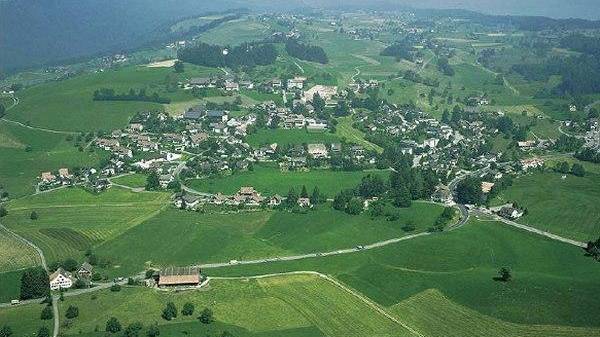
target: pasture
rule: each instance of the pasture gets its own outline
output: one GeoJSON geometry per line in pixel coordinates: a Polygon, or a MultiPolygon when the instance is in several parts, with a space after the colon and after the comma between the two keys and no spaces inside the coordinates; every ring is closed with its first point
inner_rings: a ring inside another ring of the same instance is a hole
{"type": "Polygon", "coordinates": [[[430,227],[442,210],[440,206],[424,203],[415,203],[411,208],[398,210],[398,220],[388,221],[384,218],[371,219],[367,214],[353,216],[331,209],[328,204],[303,214],[274,211],[245,212],[234,214],[226,214],[200,213],[169,209],[131,229],[122,235],[100,246],[97,251],[99,255],[108,257],[122,267],[111,272],[121,275],[128,275],[142,270],[145,265],[166,266],[171,264],[189,265],[229,261],[233,259],[242,260],[327,251],[376,242],[406,235],[402,228],[408,223],[415,224],[415,231],[423,231],[430,227]]]}
{"type": "Polygon", "coordinates": [[[600,285],[597,281],[600,272],[595,261],[585,255],[581,249],[517,230],[497,222],[472,219],[466,226],[456,230],[415,239],[360,253],[254,266],[235,266],[204,270],[208,275],[223,276],[253,275],[294,270],[313,270],[332,275],[385,307],[391,307],[429,289],[436,289],[452,302],[496,319],[518,324],[584,327],[593,327],[596,334],[600,332],[600,325],[597,320],[600,310],[595,304],[595,295],[600,289],[600,285]],[[506,283],[495,281],[498,269],[504,266],[511,267],[513,280],[506,283]]]}
{"type": "Polygon", "coordinates": [[[23,270],[18,270],[20,271],[0,272],[0,284],[2,284],[2,287],[0,287],[0,303],[6,303],[11,301],[20,297],[20,283],[21,277],[23,270]]]}
{"type": "Polygon", "coordinates": [[[340,139],[344,139],[345,141],[363,146],[365,149],[375,151],[378,153],[384,152],[381,147],[366,140],[365,140],[363,132],[353,127],[353,118],[350,116],[346,116],[348,117],[338,118],[338,123],[336,127],[336,134],[340,139]]]}
{"type": "Polygon", "coordinates": [[[582,241],[595,240],[600,236],[600,189],[600,174],[588,172],[585,177],[578,177],[568,174],[565,180],[561,178],[562,174],[554,173],[538,173],[526,175],[515,179],[513,185],[499,195],[493,203],[500,204],[511,201],[516,201],[519,205],[528,209],[528,214],[517,221],[519,222],[566,237],[582,241]]]}
{"type": "MultiPolygon", "coordinates": [[[[146,325],[157,322],[161,331],[175,331],[193,326],[202,331],[206,329],[226,329],[238,336],[301,336],[305,337],[320,336],[410,336],[409,332],[356,297],[332,283],[315,275],[286,275],[254,280],[241,279],[225,280],[215,279],[210,281],[210,288],[204,291],[172,292],[161,292],[150,289],[127,287],[116,293],[105,291],[98,292],[95,300],[89,294],[67,298],[60,303],[62,312],[70,305],[78,306],[80,314],[71,326],[61,331],[66,335],[75,335],[80,331],[87,333],[94,331],[96,326],[103,327],[108,318],[117,317],[123,326],[138,320],[146,325]],[[179,310],[186,301],[195,305],[195,315],[185,317],[180,314],[170,322],[160,317],[163,307],[171,300],[179,310]],[[212,308],[216,322],[212,327],[201,326],[196,318],[204,307],[212,308]]],[[[193,329],[192,336],[198,336],[198,331],[193,329]]]]}
{"type": "Polygon", "coordinates": [[[93,194],[79,188],[68,188],[14,200],[7,204],[9,215],[2,219],[5,225],[20,235],[30,240],[42,249],[49,263],[69,257],[80,258],[86,250],[97,246],[120,235],[132,227],[151,217],[168,203],[168,194],[158,193],[135,193],[117,188],[113,188],[101,194],[93,194]],[[35,210],[39,217],[37,220],[30,219],[30,213],[35,210]]]}
{"type": "Polygon", "coordinates": [[[12,271],[34,266],[40,263],[39,257],[36,251],[30,246],[9,232],[1,228],[0,229],[0,272],[12,271]]]}
{"type": "Polygon", "coordinates": [[[114,178],[110,180],[116,184],[117,184],[135,188],[145,187],[146,185],[147,175],[145,174],[139,173],[135,173],[133,174],[125,175],[120,177],[114,178]]]}
{"type": "Polygon", "coordinates": [[[297,171],[281,172],[278,168],[262,165],[256,165],[252,171],[236,173],[230,176],[209,178],[205,179],[195,179],[185,182],[188,186],[202,192],[215,193],[234,194],[243,186],[252,186],[259,192],[265,195],[273,195],[275,194],[286,195],[290,188],[294,188],[297,193],[300,193],[302,186],[306,186],[309,194],[316,185],[322,193],[331,198],[341,190],[356,187],[360,182],[363,177],[369,174],[378,174],[385,178],[388,174],[387,171],[374,170],[370,171],[336,171],[321,169],[316,169],[305,172],[297,171]]]}
{"type": "Polygon", "coordinates": [[[55,171],[62,167],[70,168],[94,165],[107,155],[101,150],[93,152],[80,152],[73,141],[67,141],[67,135],[31,129],[4,121],[0,121],[0,158],[4,158],[0,162],[0,184],[4,185],[12,197],[19,197],[33,192],[36,179],[44,171],[55,171]]]}
{"type": "Polygon", "coordinates": [[[50,333],[52,333],[53,325],[53,320],[41,320],[40,315],[45,305],[43,304],[30,304],[21,306],[14,307],[0,308],[0,327],[6,325],[10,327],[14,336],[35,336],[40,327],[45,326],[49,329],[50,333]]]}

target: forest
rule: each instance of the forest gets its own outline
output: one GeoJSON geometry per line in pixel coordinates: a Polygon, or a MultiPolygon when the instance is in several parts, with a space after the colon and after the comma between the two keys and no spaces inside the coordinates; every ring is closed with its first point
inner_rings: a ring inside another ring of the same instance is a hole
{"type": "Polygon", "coordinates": [[[322,64],[328,64],[328,58],[324,50],[320,47],[301,43],[293,40],[286,41],[286,52],[291,56],[302,60],[321,63],[322,64]]]}
{"type": "Polygon", "coordinates": [[[265,43],[245,43],[235,47],[225,47],[203,43],[199,43],[194,46],[182,49],[178,51],[178,59],[182,61],[202,66],[215,67],[224,67],[237,68],[244,67],[251,68],[260,65],[268,65],[274,63],[278,55],[277,51],[273,44],[265,43]]]}

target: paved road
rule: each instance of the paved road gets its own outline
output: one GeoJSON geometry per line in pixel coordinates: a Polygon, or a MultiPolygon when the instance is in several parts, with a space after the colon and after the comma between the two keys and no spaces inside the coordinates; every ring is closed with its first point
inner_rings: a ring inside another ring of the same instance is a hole
{"type": "Polygon", "coordinates": [[[3,121],[21,126],[29,129],[34,130],[42,131],[56,134],[71,135],[76,135],[80,134],[78,132],[68,131],[56,130],[44,128],[30,126],[22,123],[4,118],[2,118],[3,121]]]}
{"type": "Polygon", "coordinates": [[[53,337],[58,337],[59,333],[60,323],[60,314],[58,308],[58,302],[57,304],[58,299],[57,297],[53,297],[52,299],[52,303],[54,320],[53,337]]]}

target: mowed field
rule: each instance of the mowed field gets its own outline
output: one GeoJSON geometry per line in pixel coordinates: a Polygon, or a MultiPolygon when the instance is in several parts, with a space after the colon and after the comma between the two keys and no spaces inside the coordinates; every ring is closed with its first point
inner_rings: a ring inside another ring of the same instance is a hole
{"type": "Polygon", "coordinates": [[[135,188],[145,187],[147,178],[147,175],[140,173],[136,173],[127,175],[120,177],[110,179],[113,183],[135,188]]]}
{"type": "Polygon", "coordinates": [[[162,292],[141,288],[124,288],[121,292],[113,293],[105,290],[97,294],[97,299],[91,299],[91,295],[84,295],[65,299],[60,305],[63,312],[70,305],[76,305],[79,309],[80,314],[71,327],[61,330],[66,335],[92,332],[96,326],[103,327],[108,318],[116,317],[125,325],[138,320],[146,325],[157,322],[161,331],[178,331],[170,336],[180,336],[184,330],[191,336],[204,336],[210,328],[197,322],[197,317],[203,308],[208,307],[214,311],[216,322],[212,332],[227,330],[237,336],[261,336],[265,337],[294,336],[312,337],[323,336],[341,337],[352,336],[412,336],[411,333],[364,302],[359,298],[329,281],[313,274],[279,276],[257,279],[211,280],[209,289],[203,291],[173,292],[162,292]],[[168,301],[174,302],[179,311],[185,302],[192,302],[196,309],[195,315],[186,317],[181,315],[169,322],[161,318],[161,312],[168,301]]]}
{"type": "Polygon", "coordinates": [[[94,165],[107,155],[101,150],[91,153],[87,151],[81,152],[74,145],[73,141],[66,141],[67,135],[31,129],[4,121],[0,121],[0,170],[0,184],[4,185],[13,198],[33,193],[36,179],[44,171],[55,171],[63,167],[70,168],[94,165]],[[28,146],[30,151],[25,151],[28,146]]]}
{"type": "Polygon", "coordinates": [[[12,271],[34,266],[41,262],[37,252],[29,245],[8,231],[0,228],[0,272],[12,271]]]}
{"type": "MultiPolygon", "coordinates": [[[[15,232],[33,242],[42,249],[49,263],[69,257],[80,258],[88,248],[92,248],[123,233],[130,228],[151,217],[168,203],[169,194],[159,193],[135,193],[117,188],[112,188],[107,192],[96,195],[79,188],[68,188],[24,198],[13,200],[6,205],[9,213],[3,220],[3,224],[15,232]],[[40,216],[37,220],[31,220],[30,215],[33,210],[40,216]]],[[[3,266],[7,264],[6,260],[2,262],[3,266]]]]}
{"type": "Polygon", "coordinates": [[[431,226],[443,210],[440,206],[424,203],[415,203],[411,208],[398,210],[399,219],[395,221],[387,221],[384,217],[372,219],[367,215],[351,216],[324,205],[315,210],[302,214],[274,211],[245,212],[236,214],[206,214],[169,209],[133,228],[117,238],[100,246],[97,254],[108,257],[121,266],[116,272],[125,275],[139,272],[146,265],[162,266],[175,265],[189,265],[229,261],[233,259],[242,260],[330,251],[362,245],[407,235],[401,228],[408,223],[413,223],[418,231],[423,231],[431,226]]]}
{"type": "Polygon", "coordinates": [[[588,172],[585,177],[577,177],[569,174],[563,181],[562,174],[548,172],[526,175],[515,180],[512,186],[498,196],[494,203],[501,204],[506,202],[515,201],[520,205],[527,208],[529,213],[517,221],[520,223],[527,224],[540,229],[549,231],[555,234],[582,241],[596,240],[600,235],[600,174],[588,172]]]}
{"type": "Polygon", "coordinates": [[[375,170],[371,171],[354,171],[350,172],[342,171],[321,170],[317,169],[306,172],[297,171],[281,172],[279,168],[256,165],[253,171],[248,171],[234,174],[230,176],[204,179],[195,179],[185,182],[188,186],[202,192],[232,194],[238,191],[241,186],[253,186],[256,190],[265,195],[273,195],[275,194],[286,195],[290,188],[294,188],[297,193],[300,193],[303,185],[307,187],[309,194],[314,187],[318,185],[320,192],[331,198],[341,190],[356,187],[360,182],[363,177],[369,174],[378,174],[385,178],[388,176],[388,172],[375,170]]]}
{"type": "Polygon", "coordinates": [[[596,295],[600,289],[600,270],[593,259],[585,256],[583,250],[509,227],[497,222],[472,219],[467,225],[457,230],[431,235],[360,253],[270,264],[258,266],[235,266],[204,270],[208,275],[221,276],[258,275],[266,273],[300,270],[313,270],[332,275],[385,307],[390,308],[430,289],[435,289],[452,302],[498,320],[527,325],[543,325],[585,327],[594,328],[590,335],[600,335],[600,323],[597,319],[600,309],[596,304],[596,295]],[[512,281],[505,283],[493,280],[499,269],[504,266],[511,268],[513,277],[512,281]]]}
{"type": "Polygon", "coordinates": [[[31,304],[27,305],[15,307],[0,308],[0,328],[6,325],[10,327],[12,331],[12,336],[35,336],[39,328],[43,326],[47,327],[52,334],[53,320],[41,320],[40,315],[45,305],[43,304],[31,304]]]}

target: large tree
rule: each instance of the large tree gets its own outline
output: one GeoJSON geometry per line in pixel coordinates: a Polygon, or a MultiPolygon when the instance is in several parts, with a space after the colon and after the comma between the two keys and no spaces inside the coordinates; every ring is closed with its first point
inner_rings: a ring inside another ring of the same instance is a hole
{"type": "Polygon", "coordinates": [[[36,267],[27,270],[23,273],[21,277],[20,298],[23,300],[46,297],[50,294],[50,290],[48,274],[46,272],[42,267],[36,267]]]}

